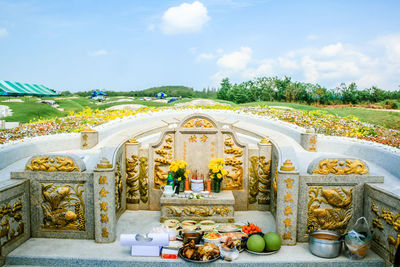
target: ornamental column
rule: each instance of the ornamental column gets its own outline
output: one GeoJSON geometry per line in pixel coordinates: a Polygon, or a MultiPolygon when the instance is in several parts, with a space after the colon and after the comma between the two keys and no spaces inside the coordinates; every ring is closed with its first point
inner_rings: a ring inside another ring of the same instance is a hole
{"type": "Polygon", "coordinates": [[[278,172],[277,183],[277,199],[276,216],[276,220],[277,234],[281,237],[283,245],[296,245],[297,223],[297,213],[299,182],[299,174],[292,162],[290,160],[286,160],[280,167],[278,172]]]}
{"type": "Polygon", "coordinates": [[[140,197],[139,190],[139,154],[140,144],[134,137],[126,142],[125,146],[126,156],[126,186],[127,184],[126,197],[127,209],[132,210],[138,210],[139,208],[140,197]]]}
{"type": "Polygon", "coordinates": [[[317,134],[316,134],[314,129],[312,128],[308,128],[305,133],[301,133],[301,138],[300,143],[303,148],[308,151],[315,152],[317,151],[317,134]]]}
{"type": "Polygon", "coordinates": [[[97,166],[97,167],[94,171],[94,208],[95,230],[95,241],[99,243],[110,243],[115,241],[116,237],[116,230],[115,189],[114,172],[112,164],[104,157],[97,166]]]}

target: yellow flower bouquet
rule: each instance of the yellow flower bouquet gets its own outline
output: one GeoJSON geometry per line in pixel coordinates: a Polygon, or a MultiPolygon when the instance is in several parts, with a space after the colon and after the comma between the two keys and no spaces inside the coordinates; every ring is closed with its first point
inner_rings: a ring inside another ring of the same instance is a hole
{"type": "Polygon", "coordinates": [[[186,170],[186,166],[189,164],[185,161],[181,160],[175,160],[170,164],[169,169],[169,171],[172,172],[172,175],[175,181],[180,182],[186,179],[189,172],[189,170],[186,170]]]}
{"type": "Polygon", "coordinates": [[[214,186],[214,190],[215,192],[219,192],[220,190],[220,184],[223,178],[223,176],[228,174],[228,172],[227,170],[223,168],[223,166],[225,163],[223,158],[213,158],[215,159],[211,159],[209,165],[208,164],[209,171],[209,175],[212,180],[213,178],[214,186]]]}

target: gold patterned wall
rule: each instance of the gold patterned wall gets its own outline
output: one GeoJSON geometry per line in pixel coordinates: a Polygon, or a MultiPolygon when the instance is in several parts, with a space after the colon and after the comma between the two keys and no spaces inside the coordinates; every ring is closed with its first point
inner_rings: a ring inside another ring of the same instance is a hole
{"type": "Polygon", "coordinates": [[[126,157],[126,173],[127,175],[126,179],[127,189],[127,203],[136,204],[138,203],[139,199],[139,163],[138,156],[136,155],[131,155],[131,158],[126,157]]]}
{"type": "Polygon", "coordinates": [[[66,156],[38,156],[36,157],[31,159],[31,160],[26,166],[26,170],[29,171],[42,171],[51,172],[62,171],[67,172],[80,171],[79,167],[78,167],[72,159],[66,156]]]}
{"type": "Polygon", "coordinates": [[[249,205],[257,202],[260,204],[269,204],[270,202],[271,173],[271,160],[266,160],[265,156],[252,156],[249,160],[249,205]]]}
{"type": "Polygon", "coordinates": [[[123,180],[121,166],[121,159],[120,157],[117,161],[115,170],[114,174],[115,192],[115,209],[117,214],[121,211],[122,207],[122,202],[123,184],[123,180]]]}
{"type": "Polygon", "coordinates": [[[8,243],[12,241],[24,233],[24,228],[25,226],[22,219],[22,202],[21,198],[17,198],[6,203],[0,205],[0,248],[8,243]]]}
{"type": "Polygon", "coordinates": [[[361,175],[369,173],[369,170],[365,163],[359,160],[347,159],[324,159],[318,163],[318,165],[313,171],[314,174],[321,174],[325,175],[330,174],[338,175],[357,174],[361,175]]]}

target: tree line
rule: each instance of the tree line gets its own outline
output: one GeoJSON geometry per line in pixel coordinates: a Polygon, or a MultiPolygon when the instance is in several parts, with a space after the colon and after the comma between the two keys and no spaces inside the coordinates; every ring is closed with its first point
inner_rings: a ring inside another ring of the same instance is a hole
{"type": "Polygon", "coordinates": [[[217,98],[219,99],[232,101],[236,103],[243,103],[261,101],[296,102],[312,104],[349,104],[372,103],[380,102],[386,100],[400,100],[400,90],[394,91],[389,91],[383,90],[375,86],[360,90],[354,82],[347,85],[343,83],[339,86],[333,89],[328,89],[317,84],[307,83],[294,81],[289,77],[282,78],[272,77],[261,77],[238,84],[232,84],[227,77],[221,81],[220,87],[217,92],[217,98]]]}

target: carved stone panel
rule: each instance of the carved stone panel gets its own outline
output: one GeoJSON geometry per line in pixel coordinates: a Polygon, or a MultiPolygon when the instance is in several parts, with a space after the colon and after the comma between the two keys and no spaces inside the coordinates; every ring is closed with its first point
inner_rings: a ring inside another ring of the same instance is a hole
{"type": "Polygon", "coordinates": [[[168,176],[168,169],[170,165],[174,158],[174,134],[169,133],[164,136],[162,141],[160,145],[154,147],[154,157],[153,155],[154,163],[154,188],[157,189],[166,184],[166,180],[168,176]]]}
{"type": "Polygon", "coordinates": [[[222,188],[226,190],[239,190],[243,189],[244,166],[244,151],[243,147],[238,145],[233,139],[233,135],[226,133],[223,135],[224,139],[224,151],[223,149],[224,154],[225,166],[229,173],[223,178],[222,188]]]}

